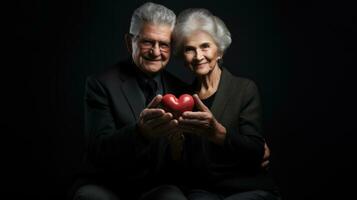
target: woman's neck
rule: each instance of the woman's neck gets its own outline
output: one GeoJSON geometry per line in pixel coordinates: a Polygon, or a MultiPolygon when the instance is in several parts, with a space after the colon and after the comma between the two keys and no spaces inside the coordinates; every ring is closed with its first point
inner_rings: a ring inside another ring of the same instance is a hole
{"type": "Polygon", "coordinates": [[[196,90],[198,95],[200,99],[206,99],[212,95],[217,91],[220,79],[221,73],[222,72],[220,68],[217,64],[211,72],[206,75],[202,76],[199,76],[198,79],[197,90],[196,90]]]}

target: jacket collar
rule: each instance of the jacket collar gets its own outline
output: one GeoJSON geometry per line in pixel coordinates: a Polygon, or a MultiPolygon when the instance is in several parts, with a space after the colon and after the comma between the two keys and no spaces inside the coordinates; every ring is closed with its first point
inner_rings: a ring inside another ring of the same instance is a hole
{"type": "Polygon", "coordinates": [[[211,107],[211,111],[217,119],[221,119],[223,112],[224,111],[229,99],[233,92],[231,82],[233,78],[233,76],[227,69],[223,68],[222,69],[222,73],[220,79],[219,85],[217,90],[216,95],[211,107]]]}
{"type": "MultiPolygon", "coordinates": [[[[140,87],[137,80],[138,77],[141,72],[132,60],[133,59],[129,59],[119,64],[118,63],[119,71],[120,71],[119,76],[122,82],[121,87],[121,89],[134,115],[135,119],[138,119],[140,114],[143,109],[145,109],[145,105],[143,104],[141,94],[140,87]]],[[[167,72],[162,70],[161,75],[164,93],[171,92],[172,92],[170,89],[172,84],[165,75],[167,72]]]]}

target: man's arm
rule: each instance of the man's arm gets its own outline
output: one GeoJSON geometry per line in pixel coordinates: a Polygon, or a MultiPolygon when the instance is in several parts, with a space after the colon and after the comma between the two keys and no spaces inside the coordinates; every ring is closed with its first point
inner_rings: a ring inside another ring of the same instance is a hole
{"type": "Polygon", "coordinates": [[[150,156],[153,149],[151,147],[152,143],[141,136],[138,132],[137,125],[135,121],[128,123],[123,122],[122,124],[116,125],[113,115],[113,109],[110,97],[105,89],[99,81],[93,78],[88,78],[86,83],[85,100],[85,130],[88,148],[88,156],[91,162],[97,167],[102,168],[105,170],[117,170],[120,168],[132,169],[135,165],[139,165],[143,163],[147,164],[151,160],[150,156]]]}
{"type": "Polygon", "coordinates": [[[174,120],[172,114],[164,111],[164,110],[156,107],[161,103],[162,95],[156,96],[147,107],[140,114],[138,121],[133,121],[129,123],[124,123],[117,125],[113,116],[114,109],[111,100],[104,87],[99,81],[93,78],[89,78],[86,83],[85,102],[85,107],[86,115],[85,124],[88,141],[88,151],[89,157],[93,164],[105,170],[116,170],[123,169],[140,171],[148,168],[157,169],[157,163],[161,163],[158,159],[163,159],[166,149],[165,136],[176,129],[178,120],[174,120]]]}

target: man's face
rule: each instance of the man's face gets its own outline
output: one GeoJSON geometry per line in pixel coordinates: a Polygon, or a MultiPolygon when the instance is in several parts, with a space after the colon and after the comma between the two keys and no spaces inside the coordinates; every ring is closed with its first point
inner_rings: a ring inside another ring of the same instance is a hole
{"type": "Polygon", "coordinates": [[[166,66],[169,60],[171,52],[171,35],[172,31],[169,25],[158,25],[150,23],[145,23],[137,35],[131,35],[131,45],[130,49],[134,63],[146,74],[151,75],[156,74],[166,66]]]}

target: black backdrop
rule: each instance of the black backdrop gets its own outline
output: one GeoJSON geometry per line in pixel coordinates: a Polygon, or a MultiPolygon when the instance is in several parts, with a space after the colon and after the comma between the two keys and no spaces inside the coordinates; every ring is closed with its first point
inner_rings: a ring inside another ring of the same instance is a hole
{"type": "MultiPolygon", "coordinates": [[[[355,91],[352,68],[356,66],[356,16],[354,6],[350,3],[344,2],[281,0],[260,1],[256,0],[244,1],[223,0],[215,1],[155,1],[172,9],[177,13],[186,8],[193,7],[206,7],[225,21],[232,34],[233,42],[225,56],[224,65],[235,74],[253,79],[259,86],[263,97],[265,133],[273,153],[271,167],[285,199],[316,199],[333,198],[353,194],[353,180],[356,159],[355,152],[356,137],[355,118],[355,102],[352,97],[355,91]]],[[[11,45],[5,50],[11,53],[10,64],[2,67],[2,98],[5,102],[3,112],[4,120],[2,135],[11,137],[2,141],[8,145],[2,145],[4,194],[18,197],[32,197],[38,199],[64,199],[72,177],[77,170],[81,153],[83,128],[83,95],[85,76],[99,71],[123,58],[128,56],[123,40],[124,33],[128,30],[131,12],[144,1],[116,1],[73,0],[51,1],[16,1],[14,8],[5,20],[10,22],[11,28],[6,30],[15,38],[10,40],[4,38],[11,45]]],[[[188,82],[192,78],[180,62],[173,59],[167,69],[188,82]]]]}

